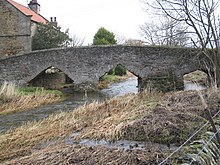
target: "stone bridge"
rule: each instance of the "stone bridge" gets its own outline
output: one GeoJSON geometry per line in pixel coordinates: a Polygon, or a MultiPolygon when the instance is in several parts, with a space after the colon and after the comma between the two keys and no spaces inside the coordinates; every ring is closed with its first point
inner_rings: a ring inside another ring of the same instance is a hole
{"type": "Polygon", "coordinates": [[[140,89],[145,87],[149,82],[153,82],[153,84],[161,86],[161,85],[171,89],[183,89],[183,75],[196,70],[201,70],[206,71],[206,67],[202,66],[200,61],[206,60],[206,57],[200,54],[198,49],[182,48],[173,48],[154,46],[130,46],[116,45],[114,46],[90,46],[67,48],[52,49],[32,52],[27,54],[13,56],[0,59],[0,81],[12,81],[18,84],[26,84],[43,71],[52,66],[57,68],[64,72],[67,76],[73,80],[75,84],[97,84],[100,77],[118,64],[124,65],[126,69],[138,77],[138,85],[140,89]]]}

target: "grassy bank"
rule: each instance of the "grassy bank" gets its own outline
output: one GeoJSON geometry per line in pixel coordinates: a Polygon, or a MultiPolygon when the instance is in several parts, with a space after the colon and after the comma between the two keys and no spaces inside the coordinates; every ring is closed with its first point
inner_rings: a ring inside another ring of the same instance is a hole
{"type": "Polygon", "coordinates": [[[42,88],[28,87],[23,87],[19,88],[14,85],[13,83],[8,83],[6,82],[1,86],[0,91],[0,115],[22,111],[40,106],[41,105],[49,104],[61,100],[61,97],[62,93],[58,91],[46,90],[42,88]]]}
{"type": "MultiPolygon", "coordinates": [[[[118,149],[111,149],[99,146],[95,147],[84,146],[79,144],[73,145],[62,144],[64,138],[74,133],[80,133],[73,138],[77,141],[87,138],[92,139],[104,139],[110,141],[116,141],[122,139],[133,140],[137,140],[169,145],[175,143],[179,144],[185,140],[197,127],[205,122],[204,113],[204,109],[201,98],[196,91],[181,92],[171,93],[163,95],[154,91],[141,93],[137,95],[127,95],[122,97],[116,98],[100,103],[96,102],[82,106],[71,112],[63,112],[59,114],[53,115],[41,121],[37,122],[29,123],[9,132],[0,135],[0,162],[6,161],[13,158],[9,163],[32,162],[32,164],[55,161],[70,163],[72,160],[75,164],[86,163],[91,163],[89,157],[95,159],[94,162],[100,164],[113,161],[119,163],[124,161],[129,157],[131,161],[138,161],[142,162],[146,161],[154,163],[158,159],[164,158],[169,152],[160,151],[154,144],[149,148],[143,151],[126,151],[118,149]],[[52,142],[50,146],[43,148],[39,148],[39,144],[52,142]]],[[[204,91],[202,94],[210,110],[214,113],[219,107],[220,96],[216,92],[204,91]]]]}
{"type": "Polygon", "coordinates": [[[122,76],[114,75],[109,75],[107,74],[101,77],[99,83],[97,87],[98,89],[102,89],[107,88],[110,84],[122,81],[127,79],[135,75],[133,75],[133,74],[127,71],[127,74],[122,76]]]}

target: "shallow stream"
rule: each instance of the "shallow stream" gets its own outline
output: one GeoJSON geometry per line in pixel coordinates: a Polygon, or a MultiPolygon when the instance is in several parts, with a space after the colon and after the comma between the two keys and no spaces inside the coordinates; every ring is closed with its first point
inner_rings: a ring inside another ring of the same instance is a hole
{"type": "Polygon", "coordinates": [[[38,121],[49,116],[49,115],[63,111],[70,111],[83,104],[95,101],[100,101],[108,99],[111,97],[125,95],[123,94],[130,93],[137,93],[138,91],[137,85],[137,81],[136,77],[132,77],[123,82],[115,83],[111,85],[106,89],[102,90],[99,92],[91,92],[85,93],[81,92],[73,93],[71,89],[66,88],[62,91],[70,96],[64,101],[60,102],[32,109],[32,110],[21,112],[11,114],[1,115],[0,116],[0,133],[5,132],[10,129],[16,128],[17,127],[25,123],[33,121],[38,121]]]}
{"type": "MultiPolygon", "coordinates": [[[[95,101],[100,101],[108,99],[115,96],[120,96],[124,95],[128,93],[136,93],[138,92],[137,83],[137,79],[136,77],[132,77],[122,82],[116,83],[115,83],[111,85],[107,88],[99,92],[77,93],[73,93],[70,89],[66,88],[63,92],[70,94],[70,97],[69,97],[64,101],[49,105],[43,106],[27,111],[10,114],[2,115],[0,115],[0,133],[6,132],[7,130],[15,128],[25,123],[33,121],[38,121],[47,117],[52,114],[57,113],[63,111],[70,111],[83,104],[95,101]]],[[[201,86],[195,85],[189,82],[185,82],[185,89],[188,90],[203,89],[201,86]]]]}

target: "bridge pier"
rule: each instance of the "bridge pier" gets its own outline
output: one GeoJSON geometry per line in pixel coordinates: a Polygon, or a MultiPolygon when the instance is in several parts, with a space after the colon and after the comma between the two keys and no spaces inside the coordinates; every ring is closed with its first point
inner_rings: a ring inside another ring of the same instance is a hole
{"type": "Polygon", "coordinates": [[[171,91],[182,90],[184,89],[184,82],[182,77],[178,77],[175,75],[171,73],[158,73],[160,74],[150,76],[143,78],[138,78],[138,87],[139,91],[142,91],[146,89],[155,89],[164,93],[171,91]]]}

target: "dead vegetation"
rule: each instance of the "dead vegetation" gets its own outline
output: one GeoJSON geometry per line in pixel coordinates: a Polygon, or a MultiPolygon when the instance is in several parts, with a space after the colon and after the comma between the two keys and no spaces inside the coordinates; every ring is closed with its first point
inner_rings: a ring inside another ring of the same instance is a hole
{"type": "Polygon", "coordinates": [[[208,85],[208,75],[205,73],[201,71],[197,70],[188,74],[184,75],[184,80],[196,83],[203,85],[206,85],[204,86],[208,85]]]}
{"type": "Polygon", "coordinates": [[[14,83],[8,82],[4,82],[0,88],[0,115],[2,115],[25,110],[30,109],[37,107],[41,105],[49,104],[61,100],[61,99],[60,95],[51,93],[46,93],[45,90],[37,90],[37,91],[27,95],[25,95],[19,92],[17,87],[16,87],[14,83]]]}
{"type": "Polygon", "coordinates": [[[18,164],[16,163],[28,165],[37,164],[45,164],[45,162],[49,162],[50,165],[61,164],[89,165],[100,164],[100,165],[107,164],[111,165],[116,164],[125,164],[129,165],[140,164],[138,165],[155,164],[164,159],[166,155],[158,148],[153,147],[143,150],[123,150],[112,148],[108,148],[101,146],[92,147],[88,146],[78,145],[71,146],[63,144],[59,144],[61,145],[51,146],[46,148],[40,151],[33,152],[31,155],[18,159],[7,162],[5,165],[14,164],[18,164]]]}
{"type": "Polygon", "coordinates": [[[30,109],[32,109],[36,107],[44,105],[53,103],[59,101],[60,101],[60,97],[56,95],[52,94],[43,95],[39,94],[32,94],[34,95],[21,96],[11,100],[9,100],[6,102],[4,102],[0,103],[0,115],[7,114],[11,113],[25,110],[30,109]]]}
{"type": "Polygon", "coordinates": [[[180,91],[170,94],[166,94],[160,102],[161,106],[165,107],[167,109],[174,111],[179,109],[180,110],[185,113],[191,113],[197,116],[200,116],[205,117],[204,110],[205,108],[209,108],[210,109],[212,114],[216,113],[216,112],[220,107],[220,91],[216,89],[213,89],[209,88],[211,89],[200,91],[180,91]],[[202,96],[202,100],[201,98],[202,96]]]}
{"type": "Polygon", "coordinates": [[[192,132],[200,125],[204,123],[205,120],[202,117],[194,115],[190,113],[186,113],[176,110],[177,111],[172,111],[164,108],[158,107],[152,111],[144,116],[144,117],[138,120],[136,120],[131,123],[129,123],[121,128],[121,132],[123,132],[123,134],[122,138],[133,140],[144,141],[149,141],[157,143],[171,145],[169,144],[175,143],[180,144],[185,141],[190,134],[192,132]]]}
{"type": "MultiPolygon", "coordinates": [[[[113,98],[107,101],[100,103],[96,102],[82,106],[71,112],[63,112],[59,114],[53,115],[41,121],[37,122],[29,123],[7,133],[0,135],[0,162],[16,158],[14,161],[18,163],[22,162],[35,164],[40,162],[57,162],[79,164],[100,164],[108,162],[114,164],[120,164],[124,161],[126,165],[130,163],[125,160],[139,164],[149,161],[149,164],[157,164],[155,157],[164,157],[167,153],[158,150],[152,146],[150,151],[136,151],[113,149],[99,146],[91,148],[87,146],[75,145],[71,146],[59,144],[38,150],[33,150],[38,145],[48,141],[54,141],[61,140],[73,133],[81,132],[78,136],[74,137],[76,141],[84,138],[95,139],[104,139],[110,141],[116,141],[120,139],[136,140],[156,142],[162,144],[167,144],[168,146],[173,143],[181,143],[200,125],[206,121],[204,117],[204,108],[201,102],[201,99],[196,91],[170,93],[163,96],[154,91],[133,95],[128,95],[117,98],[113,98]],[[136,162],[140,160],[140,163],[136,162]]],[[[213,114],[220,105],[219,92],[214,92],[204,91],[202,94],[206,101],[213,114]]]]}
{"type": "Polygon", "coordinates": [[[66,137],[68,135],[75,132],[81,132],[80,136],[76,138],[84,138],[88,137],[94,139],[106,139],[110,141],[116,140],[121,138],[120,131],[120,127],[127,123],[139,118],[145,113],[152,110],[156,105],[156,101],[160,97],[155,95],[149,96],[152,94],[146,94],[147,97],[134,95],[127,95],[123,97],[118,98],[114,98],[108,101],[100,103],[96,102],[86,105],[82,106],[78,108],[72,112],[63,112],[59,114],[50,116],[44,120],[37,122],[29,123],[7,133],[0,135],[0,161],[12,158],[16,156],[22,156],[30,153],[32,148],[38,144],[44,142],[54,139],[54,140],[66,137]]]}

